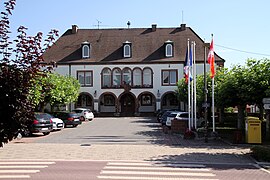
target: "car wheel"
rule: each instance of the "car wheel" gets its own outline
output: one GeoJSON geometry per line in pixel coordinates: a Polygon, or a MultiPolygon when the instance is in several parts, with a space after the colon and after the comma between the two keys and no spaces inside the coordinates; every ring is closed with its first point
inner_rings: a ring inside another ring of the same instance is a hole
{"type": "Polygon", "coordinates": [[[43,132],[44,137],[45,135],[49,135],[51,133],[49,132],[43,132]]]}
{"type": "Polygon", "coordinates": [[[73,125],[73,127],[77,127],[79,125],[77,124],[75,125],[73,125]]]}
{"type": "Polygon", "coordinates": [[[24,129],[23,131],[23,135],[26,137],[30,137],[32,134],[29,129],[24,129]]]}

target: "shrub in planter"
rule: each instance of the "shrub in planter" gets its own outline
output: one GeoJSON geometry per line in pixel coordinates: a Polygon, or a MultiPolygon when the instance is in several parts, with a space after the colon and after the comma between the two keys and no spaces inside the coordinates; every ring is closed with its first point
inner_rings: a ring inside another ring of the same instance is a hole
{"type": "Polygon", "coordinates": [[[252,156],[256,159],[260,161],[266,161],[270,162],[270,147],[263,146],[259,146],[259,145],[257,146],[253,146],[251,149],[252,156]]]}

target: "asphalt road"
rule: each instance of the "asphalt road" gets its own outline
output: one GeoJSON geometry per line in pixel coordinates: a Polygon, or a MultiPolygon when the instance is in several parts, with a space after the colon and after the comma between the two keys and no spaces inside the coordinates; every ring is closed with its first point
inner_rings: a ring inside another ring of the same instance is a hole
{"type": "Polygon", "coordinates": [[[269,179],[270,174],[259,168],[252,165],[243,165],[239,166],[233,165],[214,165],[192,164],[176,164],[172,165],[156,164],[154,162],[132,161],[36,161],[0,161],[0,179],[12,179],[21,180],[25,179],[36,180],[97,180],[106,180],[112,179],[121,180],[184,180],[226,180],[230,179],[237,180],[255,180],[253,179],[265,180],[269,179]]]}
{"type": "Polygon", "coordinates": [[[207,144],[202,140],[185,140],[176,134],[164,134],[159,124],[154,118],[95,118],[93,121],[84,123],[76,128],[67,128],[57,132],[53,132],[47,136],[39,135],[14,141],[4,146],[0,151],[0,179],[8,179],[59,180],[63,179],[68,180],[83,180],[87,179],[94,180],[107,180],[111,179],[122,180],[178,180],[182,179],[191,180],[208,180],[243,179],[247,180],[260,179],[270,179],[270,173],[256,164],[254,160],[248,156],[249,149],[247,145],[229,145],[219,140],[210,140],[207,144]]]}
{"type": "Polygon", "coordinates": [[[35,140],[36,143],[57,143],[80,144],[84,145],[93,144],[143,144],[164,143],[164,137],[161,131],[161,128],[154,118],[97,118],[92,121],[86,122],[76,128],[66,128],[60,132],[52,132],[48,137],[35,140]]]}

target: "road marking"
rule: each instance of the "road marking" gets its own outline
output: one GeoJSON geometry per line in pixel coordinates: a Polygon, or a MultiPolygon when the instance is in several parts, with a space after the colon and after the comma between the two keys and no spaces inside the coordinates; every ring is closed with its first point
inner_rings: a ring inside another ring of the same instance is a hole
{"type": "Polygon", "coordinates": [[[166,180],[164,179],[169,180],[219,180],[217,179],[211,179],[213,178],[209,179],[201,178],[200,179],[196,178],[189,178],[185,177],[181,178],[177,177],[176,178],[170,177],[144,177],[140,176],[136,177],[124,176],[96,176],[100,179],[116,179],[133,180],[166,180]]]}
{"type": "Polygon", "coordinates": [[[0,165],[46,165],[55,164],[55,162],[20,162],[10,161],[2,162],[1,160],[0,165]]]}
{"type": "Polygon", "coordinates": [[[132,170],[156,170],[177,171],[202,171],[202,172],[206,171],[210,171],[209,169],[195,168],[182,168],[166,167],[157,167],[153,166],[149,167],[137,167],[129,166],[131,167],[119,166],[105,166],[104,169],[115,169],[132,170]]]}
{"type": "Polygon", "coordinates": [[[26,162],[19,160],[21,161],[0,161],[0,179],[16,179],[31,178],[30,174],[37,173],[41,172],[40,171],[39,169],[47,168],[49,166],[47,165],[55,164],[55,162],[45,161],[24,161],[26,162]]]}
{"type": "Polygon", "coordinates": [[[21,178],[19,179],[26,178],[30,178],[30,176],[28,175],[0,175],[0,179],[18,179],[21,178]]]}
{"type": "Polygon", "coordinates": [[[0,173],[36,173],[40,172],[40,170],[0,170],[0,173]]]}
{"type": "Polygon", "coordinates": [[[28,169],[33,168],[46,168],[49,166],[37,166],[39,165],[35,166],[31,165],[27,166],[21,165],[23,166],[1,166],[0,164],[0,169],[11,169],[18,168],[16,169],[24,168],[28,169]]]}
{"type": "Polygon", "coordinates": [[[205,176],[211,177],[216,176],[215,174],[211,173],[205,173],[189,172],[163,172],[147,171],[112,171],[102,170],[100,174],[113,174],[130,175],[159,175],[182,176],[188,176],[207,177],[205,176]]]}
{"type": "Polygon", "coordinates": [[[122,166],[152,166],[152,164],[148,163],[142,163],[134,162],[130,163],[120,162],[110,162],[106,165],[122,166]]]}
{"type": "Polygon", "coordinates": [[[103,179],[133,180],[189,180],[216,180],[216,174],[210,172],[211,170],[210,168],[206,168],[206,166],[201,164],[158,164],[150,162],[145,161],[139,162],[128,162],[130,161],[123,162],[119,162],[108,162],[106,166],[102,169],[97,177],[99,179],[103,179]]]}
{"type": "Polygon", "coordinates": [[[200,164],[166,164],[167,166],[174,167],[185,167],[196,168],[194,167],[199,168],[204,168],[207,166],[200,164]]]}

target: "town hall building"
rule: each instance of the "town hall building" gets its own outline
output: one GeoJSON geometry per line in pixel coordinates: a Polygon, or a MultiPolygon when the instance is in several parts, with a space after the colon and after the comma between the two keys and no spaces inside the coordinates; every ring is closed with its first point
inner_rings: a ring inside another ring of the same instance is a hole
{"type": "MultiPolygon", "coordinates": [[[[159,28],[154,24],[148,28],[129,28],[107,29],[81,29],[75,25],[68,29],[44,55],[45,62],[55,61],[57,65],[55,72],[64,75],[69,75],[77,78],[81,86],[78,100],[70,105],[70,110],[81,107],[90,109],[99,115],[108,116],[137,116],[155,113],[158,109],[169,109],[171,108],[184,110],[185,105],[177,100],[176,93],[178,81],[183,78],[183,72],[188,40],[196,42],[196,63],[197,74],[202,74],[204,70],[204,61],[209,49],[205,50],[205,43],[191,28],[182,23],[179,27],[169,28],[159,28]]],[[[223,66],[225,61],[215,53],[215,63],[219,66],[223,66]]]]}

